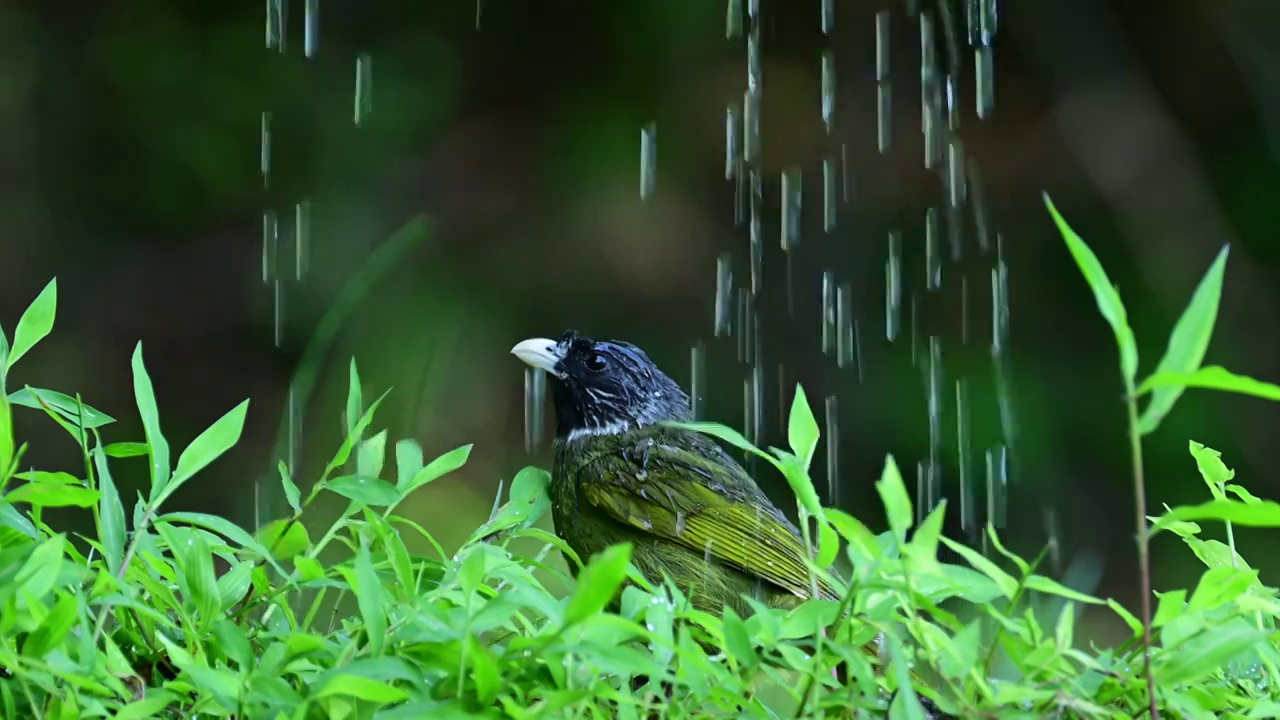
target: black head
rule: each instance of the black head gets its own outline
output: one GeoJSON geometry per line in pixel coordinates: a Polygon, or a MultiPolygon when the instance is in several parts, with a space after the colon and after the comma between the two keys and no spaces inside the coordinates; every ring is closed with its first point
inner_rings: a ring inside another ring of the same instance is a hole
{"type": "Polygon", "coordinates": [[[653,363],[643,351],[629,343],[617,341],[598,341],[569,330],[556,339],[536,338],[520,342],[511,351],[530,366],[546,370],[552,377],[552,397],[555,411],[558,437],[571,439],[588,435],[615,434],[632,428],[668,420],[686,421],[691,418],[689,396],[653,363]]]}

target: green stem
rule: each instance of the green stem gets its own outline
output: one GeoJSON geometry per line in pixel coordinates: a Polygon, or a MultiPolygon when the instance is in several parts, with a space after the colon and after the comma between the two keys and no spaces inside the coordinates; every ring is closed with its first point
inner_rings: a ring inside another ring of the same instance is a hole
{"type": "Polygon", "coordinates": [[[1160,720],[1151,656],[1152,640],[1151,581],[1149,551],[1149,536],[1146,517],[1145,484],[1141,439],[1135,390],[1129,382],[1127,398],[1128,422],[1134,481],[1141,604],[1140,608],[1143,631],[1144,674],[1147,683],[1149,707],[1152,720],[1160,720]]]}

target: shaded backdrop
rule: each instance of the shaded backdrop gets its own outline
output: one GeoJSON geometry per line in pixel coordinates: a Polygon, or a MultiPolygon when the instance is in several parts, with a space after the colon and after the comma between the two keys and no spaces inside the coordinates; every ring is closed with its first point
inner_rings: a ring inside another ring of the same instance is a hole
{"type": "MultiPolygon", "coordinates": [[[[186,487],[174,503],[252,523],[252,482],[275,464],[277,439],[288,424],[289,382],[321,317],[391,234],[420,212],[432,216],[432,232],[393,262],[341,325],[336,346],[321,358],[318,392],[293,412],[300,485],[321,469],[340,439],[349,357],[358,359],[367,399],[394,387],[375,424],[418,439],[431,455],[474,441],[471,464],[408,502],[405,510],[452,547],[487,514],[499,481],[525,464],[521,365],[506,353],[517,339],[574,329],[635,342],[687,387],[692,344],[707,347],[706,415],[742,427],[744,373],[735,338],[712,337],[717,256],[732,252],[735,284],[749,283],[747,224],[735,223],[735,182],[725,180],[725,106],[741,99],[747,76],[743,38],[725,40],[725,4],[668,0],[652,2],[317,3],[319,19],[306,43],[306,0],[294,0],[264,39],[263,4],[126,1],[97,7],[33,1],[0,7],[0,322],[11,332],[22,309],[54,274],[62,293],[57,328],[10,380],[74,392],[119,419],[108,440],[140,439],[127,360],[140,338],[171,444],[181,446],[243,397],[252,398],[246,435],[236,450],[186,487]],[[640,129],[655,123],[655,195],[640,199],[640,129]]],[[[1162,5],[1073,1],[1002,4],[994,44],[995,113],[974,117],[974,62],[967,48],[956,75],[966,151],[982,165],[982,191],[1009,270],[1009,367],[1016,442],[1007,520],[1016,547],[1030,553],[1052,538],[1059,573],[1074,559],[1101,578],[1097,592],[1134,600],[1133,506],[1118,366],[1111,334],[1042,206],[1043,190],[1095,249],[1131,309],[1145,372],[1155,364],[1172,323],[1223,242],[1232,246],[1216,337],[1207,360],[1270,381],[1279,378],[1276,215],[1280,121],[1276,12],[1262,0],[1226,5],[1185,0],[1162,5]]],[[[875,4],[838,2],[831,37],[820,32],[820,2],[761,2],[764,286],[756,305],[763,372],[762,441],[779,444],[790,385],[802,381],[821,420],[824,396],[836,396],[840,421],[836,501],[874,526],[883,525],[872,483],[889,451],[908,472],[929,449],[924,377],[908,345],[940,333],[947,377],[969,377],[975,464],[1001,434],[991,361],[990,255],[966,232],[961,262],[943,263],[943,294],[920,302],[919,328],[890,343],[885,336],[886,231],[903,230],[908,295],[924,286],[924,213],[940,203],[941,183],[921,162],[919,32],[900,3],[892,3],[892,150],[877,151],[875,4]],[[849,284],[858,331],[858,361],[842,369],[822,353],[822,272],[849,284]],[[801,243],[787,262],[779,247],[780,173],[796,165],[803,175],[801,243]],[[822,160],[843,154],[836,228],[823,231],[822,160]],[[820,50],[833,48],[837,81],[831,134],[823,127],[820,50]],[[961,307],[954,277],[971,284],[961,307]]],[[[1277,496],[1274,404],[1190,391],[1147,444],[1150,508],[1206,499],[1186,446],[1190,437],[1217,449],[1258,496],[1277,496]]],[[[75,472],[80,461],[67,437],[36,413],[16,417],[36,465],[75,472]]],[[[1163,536],[1155,540],[1155,589],[1190,582],[1196,561],[1163,536]]],[[[1244,554],[1272,573],[1274,538],[1241,530],[1244,554]]],[[[943,393],[948,453],[954,448],[954,394],[943,393]]],[[[955,477],[943,474],[943,494],[955,505],[955,477]]],[[[119,481],[141,483],[142,462],[119,481]]],[[[545,441],[531,461],[549,462],[545,441]]]]}

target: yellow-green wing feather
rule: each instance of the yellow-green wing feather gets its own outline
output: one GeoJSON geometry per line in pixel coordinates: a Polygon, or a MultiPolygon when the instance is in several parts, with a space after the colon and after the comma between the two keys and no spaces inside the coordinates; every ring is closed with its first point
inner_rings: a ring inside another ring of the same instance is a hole
{"type": "MultiPolygon", "coordinates": [[[[650,448],[644,468],[630,462],[608,462],[578,487],[581,498],[609,514],[615,520],[664,538],[771,583],[804,599],[811,594],[803,543],[793,529],[749,498],[725,493],[723,487],[710,487],[717,473],[744,472],[739,466],[726,467],[671,445],[656,444],[650,448]]],[[[820,593],[834,596],[832,588],[819,580],[820,593]]],[[[747,479],[753,491],[754,483],[747,479]]]]}

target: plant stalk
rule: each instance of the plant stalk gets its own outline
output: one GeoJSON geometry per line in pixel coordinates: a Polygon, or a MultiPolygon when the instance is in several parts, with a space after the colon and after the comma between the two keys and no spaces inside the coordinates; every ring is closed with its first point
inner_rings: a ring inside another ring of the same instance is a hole
{"type": "Polygon", "coordinates": [[[1146,517],[1145,486],[1141,440],[1135,391],[1131,383],[1127,393],[1127,404],[1130,444],[1134,481],[1141,602],[1140,608],[1143,633],[1144,674],[1147,683],[1151,720],[1160,720],[1151,658],[1152,638],[1151,584],[1149,550],[1149,536],[1146,517]]]}

